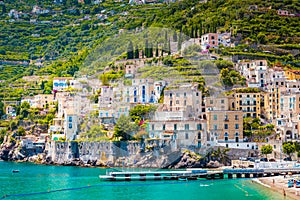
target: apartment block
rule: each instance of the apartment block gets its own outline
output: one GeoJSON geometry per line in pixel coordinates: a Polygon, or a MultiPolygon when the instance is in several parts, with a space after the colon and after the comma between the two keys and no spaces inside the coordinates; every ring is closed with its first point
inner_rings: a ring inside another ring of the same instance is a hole
{"type": "Polygon", "coordinates": [[[239,88],[241,89],[236,89],[234,90],[235,104],[236,110],[240,110],[243,111],[243,116],[246,117],[250,117],[254,118],[262,116],[261,115],[261,100],[262,96],[260,91],[257,89],[243,88],[239,88]]]}

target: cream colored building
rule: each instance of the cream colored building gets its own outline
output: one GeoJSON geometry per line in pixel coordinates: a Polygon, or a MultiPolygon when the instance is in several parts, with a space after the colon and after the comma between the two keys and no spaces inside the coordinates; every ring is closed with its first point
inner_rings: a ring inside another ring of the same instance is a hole
{"type": "Polygon", "coordinates": [[[54,95],[52,94],[40,94],[35,96],[33,102],[32,107],[37,108],[43,109],[47,108],[51,108],[55,107],[55,102],[57,102],[57,99],[54,99],[54,95]]]}

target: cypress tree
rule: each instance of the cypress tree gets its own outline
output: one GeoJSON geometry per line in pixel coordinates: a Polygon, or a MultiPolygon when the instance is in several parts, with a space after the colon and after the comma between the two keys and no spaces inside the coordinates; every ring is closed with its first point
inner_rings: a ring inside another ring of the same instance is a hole
{"type": "Polygon", "coordinates": [[[190,33],[190,38],[194,38],[194,29],[192,25],[190,33]]]}
{"type": "Polygon", "coordinates": [[[134,58],[137,58],[138,60],[139,56],[139,52],[138,45],[136,45],[134,53],[134,58]]]}
{"type": "Polygon", "coordinates": [[[177,47],[179,52],[181,50],[182,42],[182,31],[180,31],[179,36],[178,42],[178,46],[177,47]]]}
{"type": "Polygon", "coordinates": [[[146,57],[148,58],[149,52],[148,39],[146,39],[145,42],[145,51],[144,52],[146,57]]]}
{"type": "Polygon", "coordinates": [[[176,42],[177,42],[177,33],[178,32],[174,31],[173,36],[173,41],[176,42]]]}
{"type": "Polygon", "coordinates": [[[156,50],[155,57],[159,57],[158,43],[157,41],[156,43],[156,50]]]}
{"type": "Polygon", "coordinates": [[[129,41],[127,53],[127,59],[133,59],[134,58],[133,51],[133,45],[131,41],[129,41]]]}
{"type": "Polygon", "coordinates": [[[171,43],[169,38],[168,45],[168,55],[171,55],[171,44],[169,43],[171,43]]]}

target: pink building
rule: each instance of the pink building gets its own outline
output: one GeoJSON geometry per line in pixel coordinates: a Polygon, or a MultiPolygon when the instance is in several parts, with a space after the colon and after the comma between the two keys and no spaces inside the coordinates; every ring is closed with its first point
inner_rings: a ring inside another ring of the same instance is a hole
{"type": "Polygon", "coordinates": [[[216,33],[208,33],[201,36],[201,45],[202,47],[206,47],[206,49],[212,47],[218,47],[219,43],[218,42],[218,34],[216,33]]]}

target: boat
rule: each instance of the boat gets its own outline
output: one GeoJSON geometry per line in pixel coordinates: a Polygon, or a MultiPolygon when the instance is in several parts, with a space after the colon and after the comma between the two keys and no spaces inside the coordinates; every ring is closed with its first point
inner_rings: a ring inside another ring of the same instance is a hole
{"type": "Polygon", "coordinates": [[[183,177],[178,178],[179,181],[187,181],[189,180],[185,177],[186,178],[183,177]]]}
{"type": "Polygon", "coordinates": [[[294,187],[294,181],[295,183],[294,179],[290,179],[289,181],[288,179],[288,188],[294,187]]]}
{"type": "Polygon", "coordinates": [[[295,182],[295,186],[296,188],[300,188],[300,180],[296,180],[295,182]]]}
{"type": "Polygon", "coordinates": [[[12,170],[13,173],[19,173],[21,171],[19,170],[15,169],[17,170],[12,170]]]}
{"type": "Polygon", "coordinates": [[[111,171],[113,172],[107,172],[106,175],[101,175],[98,177],[102,180],[107,181],[131,181],[136,180],[140,181],[153,180],[178,180],[182,178],[186,180],[190,178],[189,177],[193,178],[199,174],[191,170],[183,170],[179,171],[141,171],[139,172],[135,171],[131,172],[125,171],[121,172],[117,172],[111,171]]]}

